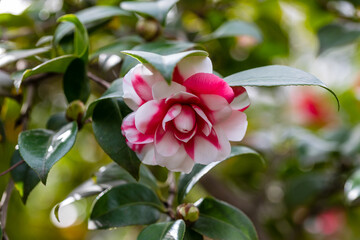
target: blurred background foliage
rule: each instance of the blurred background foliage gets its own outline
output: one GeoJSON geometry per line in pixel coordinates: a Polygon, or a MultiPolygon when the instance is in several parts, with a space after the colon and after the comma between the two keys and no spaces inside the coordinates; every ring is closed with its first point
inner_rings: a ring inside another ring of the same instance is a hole
{"type": "MultiPolygon", "coordinates": [[[[166,26],[161,33],[144,32],[136,16],[116,16],[89,23],[91,67],[95,73],[110,82],[118,77],[124,57],[119,51],[143,45],[155,35],[160,35],[156,41],[163,39],[201,42],[201,38],[208,35],[224,23],[231,20],[242,20],[255,24],[262,32],[262,42],[248,36],[215,39],[201,43],[198,48],[208,51],[213,62],[215,71],[224,77],[241,70],[273,64],[281,64],[299,68],[315,75],[337,93],[342,107],[337,111],[335,102],[327,91],[316,87],[247,88],[252,104],[248,111],[249,129],[243,143],[261,152],[267,164],[251,158],[231,159],[220,164],[197,185],[187,198],[190,203],[208,194],[228,202],[243,210],[254,223],[261,239],[335,239],[360,239],[360,209],[359,205],[360,189],[360,75],[359,71],[360,1],[296,0],[180,0],[167,16],[166,26]],[[130,39],[119,46],[117,40],[130,39]]],[[[7,224],[7,234],[12,239],[135,239],[141,227],[129,227],[112,230],[87,230],[87,221],[91,200],[81,200],[62,209],[59,223],[52,212],[55,205],[64,199],[76,187],[91,177],[102,166],[112,161],[98,145],[88,123],[78,135],[74,148],[50,172],[47,185],[38,184],[29,196],[25,206],[16,190],[10,200],[7,224]]],[[[57,25],[56,19],[67,13],[74,13],[98,5],[120,6],[121,0],[40,0],[36,1],[16,0],[1,0],[0,5],[0,54],[8,50],[35,48],[35,44],[46,46],[57,25]]],[[[53,76],[58,79],[42,81],[36,92],[28,128],[44,128],[50,115],[66,110],[67,104],[62,91],[61,77],[53,76]]],[[[20,99],[0,97],[0,172],[10,167],[10,161],[21,127],[14,124],[21,113],[20,99]]],[[[39,57],[21,59],[10,64],[1,64],[5,59],[0,56],[1,74],[16,72],[39,64],[39,57]]],[[[64,52],[71,52],[71,36],[65,36],[60,43],[64,52]]],[[[92,83],[91,101],[103,94],[103,89],[92,83]]],[[[0,191],[4,192],[9,176],[0,177],[0,191]]],[[[38,55],[45,59],[55,55],[54,48],[48,53],[38,55]]],[[[161,175],[161,169],[153,169],[158,172],[159,181],[165,180],[161,175]]],[[[0,92],[9,86],[2,83],[0,92]]]]}

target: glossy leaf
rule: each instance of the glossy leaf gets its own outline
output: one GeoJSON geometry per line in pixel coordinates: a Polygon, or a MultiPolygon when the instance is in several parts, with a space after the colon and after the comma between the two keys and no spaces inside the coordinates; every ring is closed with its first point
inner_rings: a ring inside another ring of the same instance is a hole
{"type": "Polygon", "coordinates": [[[57,113],[51,116],[50,117],[47,122],[46,124],[46,128],[53,131],[57,131],[70,122],[66,119],[66,117],[65,112],[59,112],[61,113],[57,113]]]}
{"type": "Polygon", "coordinates": [[[262,35],[258,27],[252,23],[242,21],[238,20],[232,20],[234,21],[229,21],[223,24],[212,33],[200,39],[200,41],[207,41],[220,38],[231,37],[240,36],[244,35],[253,37],[257,42],[261,42],[262,40],[262,35]]]}
{"type": "Polygon", "coordinates": [[[358,203],[360,198],[360,170],[358,169],[348,178],[345,184],[344,191],[346,199],[349,203],[358,203]]]}
{"type": "Polygon", "coordinates": [[[135,179],[139,179],[139,173],[140,161],[134,152],[127,146],[125,138],[122,134],[121,129],[122,120],[128,112],[128,108],[125,103],[119,100],[113,99],[105,99],[97,103],[93,113],[93,128],[95,136],[99,144],[106,153],[117,163],[129,172],[135,179]]]}
{"type": "Polygon", "coordinates": [[[105,192],[98,197],[93,207],[90,218],[89,225],[89,229],[101,229],[133,225],[151,224],[157,221],[160,216],[160,211],[164,211],[162,204],[153,191],[143,185],[135,183],[130,183],[115,187],[105,192]]]}
{"type": "Polygon", "coordinates": [[[0,67],[2,67],[8,64],[16,61],[20,59],[22,59],[33,56],[39,54],[44,53],[49,51],[50,49],[49,47],[45,47],[43,48],[30,49],[16,50],[10,51],[0,54],[0,67]]]}
{"type": "Polygon", "coordinates": [[[134,2],[136,1],[130,1],[122,2],[119,6],[125,10],[141,14],[146,14],[144,15],[150,16],[158,20],[159,22],[164,23],[167,15],[170,10],[179,0],[160,0],[153,2],[140,1],[134,2]]]}
{"type": "MultiPolygon", "coordinates": [[[[59,22],[69,22],[75,25],[74,42],[74,50],[75,50],[74,54],[84,60],[84,62],[87,62],[88,58],[89,44],[88,34],[86,29],[79,19],[78,19],[76,15],[70,14],[68,14],[63,16],[58,19],[59,22]]],[[[56,34],[56,32],[55,31],[54,38],[54,44],[58,44],[60,40],[56,34]]]]}
{"type": "Polygon", "coordinates": [[[59,160],[71,149],[75,142],[77,131],[77,125],[74,121],[61,128],[58,132],[54,132],[49,130],[41,129],[37,129],[25,131],[20,133],[18,142],[20,153],[23,158],[28,165],[36,172],[43,183],[46,184],[47,176],[52,166],[59,160]]]}
{"type": "MultiPolygon", "coordinates": [[[[38,176],[35,171],[30,168],[26,163],[22,163],[22,164],[18,166],[14,169],[11,171],[11,175],[14,181],[15,187],[18,191],[24,204],[25,204],[30,193],[33,189],[40,181],[39,177],[38,176]]],[[[22,158],[18,150],[15,150],[11,159],[10,163],[12,166],[21,161],[22,161],[22,158]]]]}
{"type": "Polygon", "coordinates": [[[64,73],[71,62],[75,59],[76,59],[76,56],[72,55],[65,55],[55,58],[54,58],[39,65],[31,69],[26,70],[19,78],[15,78],[14,84],[17,89],[21,87],[20,86],[23,80],[29,77],[37,74],[46,73],[64,73]]]}
{"type": "Polygon", "coordinates": [[[328,50],[332,48],[344,46],[353,43],[359,39],[360,35],[360,29],[357,25],[345,24],[332,23],[321,28],[318,33],[319,45],[320,45],[319,50],[319,54],[323,53],[328,50]]]}
{"type": "Polygon", "coordinates": [[[208,56],[207,52],[199,50],[188,51],[174,54],[166,55],[160,55],[155,53],[140,51],[124,51],[122,52],[132,57],[143,63],[148,63],[160,72],[167,82],[170,83],[172,79],[172,75],[177,63],[186,57],[193,56],[208,56]]]}
{"type": "Polygon", "coordinates": [[[177,220],[173,222],[165,222],[154,224],[151,225],[145,228],[139,235],[137,239],[138,240],[181,240],[184,238],[185,230],[186,226],[183,220],[177,220]]]}
{"type": "Polygon", "coordinates": [[[238,209],[224,202],[217,200],[209,198],[205,198],[198,201],[194,204],[199,208],[200,214],[199,218],[191,227],[192,229],[199,233],[212,239],[225,240],[256,240],[258,239],[256,231],[252,223],[244,213],[238,209]]]}
{"type": "Polygon", "coordinates": [[[301,70],[294,68],[285,66],[275,65],[260,67],[236,73],[229,76],[223,79],[231,86],[260,86],[264,87],[287,86],[295,86],[299,85],[308,86],[319,86],[331,92],[336,99],[339,108],[340,106],[339,101],[335,93],[330,89],[322,82],[314,76],[301,70]]]}
{"type": "MultiPolygon", "coordinates": [[[[125,11],[120,9],[121,8],[110,6],[96,6],[88,8],[87,8],[76,13],[75,14],[81,23],[85,25],[97,24],[101,22],[105,21],[115,16],[126,16],[130,14],[125,11]]],[[[72,24],[68,23],[61,23],[57,28],[54,35],[54,40],[57,45],[63,37],[70,33],[74,30],[74,26],[72,24]]]]}
{"type": "Polygon", "coordinates": [[[82,59],[76,57],[70,64],[65,72],[63,79],[63,86],[64,92],[68,102],[70,103],[75,100],[79,100],[85,103],[90,95],[90,84],[89,80],[87,76],[87,71],[85,63],[82,59]]]}
{"type": "Polygon", "coordinates": [[[122,98],[123,94],[122,79],[116,79],[118,80],[114,80],[111,85],[105,92],[101,97],[92,102],[91,103],[86,110],[85,119],[89,118],[93,113],[95,107],[97,103],[105,99],[118,98],[122,98]]]}
{"type": "MultiPolygon", "coordinates": [[[[189,42],[171,41],[160,41],[158,42],[153,42],[139,45],[133,48],[132,50],[149,52],[166,55],[167,54],[173,54],[185,51],[195,47],[197,45],[194,43],[189,42]]],[[[123,76],[133,67],[137,64],[139,64],[137,60],[131,57],[127,56],[124,60],[121,70],[120,75],[123,76]]]]}
{"type": "Polygon", "coordinates": [[[189,227],[187,227],[185,232],[184,239],[185,240],[202,240],[204,239],[202,235],[196,232],[189,227]]]}
{"type": "MultiPolygon", "coordinates": [[[[195,165],[192,170],[189,174],[181,174],[180,177],[178,185],[178,201],[180,204],[196,183],[208,172],[218,164],[222,162],[220,161],[218,162],[214,162],[208,165],[195,164],[195,165]]],[[[255,156],[260,158],[261,161],[263,161],[262,157],[255,151],[252,149],[247,147],[241,146],[233,146],[231,149],[231,154],[224,160],[234,157],[250,154],[255,155],[255,156]]]]}

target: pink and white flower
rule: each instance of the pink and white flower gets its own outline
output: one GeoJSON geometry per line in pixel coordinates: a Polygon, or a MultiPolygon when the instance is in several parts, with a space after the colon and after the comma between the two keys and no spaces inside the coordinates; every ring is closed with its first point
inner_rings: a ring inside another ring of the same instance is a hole
{"type": "Polygon", "coordinates": [[[208,57],[193,56],[185,58],[178,63],[174,71],[171,86],[167,83],[159,72],[149,65],[145,64],[139,64],[130,70],[123,79],[124,101],[134,112],[130,114],[123,120],[122,131],[131,149],[138,153],[143,163],[163,166],[173,171],[190,172],[195,163],[206,164],[224,159],[230,154],[231,148],[230,141],[239,141],[243,139],[247,128],[247,117],[243,112],[250,104],[245,87],[231,87],[222,79],[212,73],[212,63],[208,57]]]}

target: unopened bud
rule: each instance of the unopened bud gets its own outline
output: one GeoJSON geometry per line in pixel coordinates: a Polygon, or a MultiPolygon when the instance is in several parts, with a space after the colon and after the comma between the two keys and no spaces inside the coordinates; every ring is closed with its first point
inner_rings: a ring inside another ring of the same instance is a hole
{"type": "Polygon", "coordinates": [[[144,38],[147,41],[151,41],[158,37],[160,35],[161,31],[161,27],[158,21],[154,19],[139,19],[136,26],[136,29],[140,36],[144,38]]]}
{"type": "Polygon", "coordinates": [[[176,212],[177,216],[178,219],[182,219],[186,222],[188,223],[192,223],[198,220],[199,216],[199,211],[197,207],[190,203],[186,203],[179,205],[176,212]]]}
{"type": "Polygon", "coordinates": [[[66,118],[70,121],[76,121],[79,123],[81,122],[85,111],[85,107],[82,101],[78,100],[74,100],[76,101],[71,102],[68,107],[66,111],[66,118]]]}

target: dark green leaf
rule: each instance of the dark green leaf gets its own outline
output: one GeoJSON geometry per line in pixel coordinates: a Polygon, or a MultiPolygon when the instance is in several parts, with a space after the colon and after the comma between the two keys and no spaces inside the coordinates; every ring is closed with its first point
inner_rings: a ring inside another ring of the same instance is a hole
{"type": "Polygon", "coordinates": [[[328,50],[332,48],[343,46],[353,43],[359,39],[360,35],[360,29],[358,25],[332,23],[321,28],[318,33],[318,37],[320,46],[319,50],[319,54],[323,53],[328,50]]]}
{"type": "MultiPolygon", "coordinates": [[[[133,48],[132,50],[150,52],[160,54],[173,54],[185,51],[195,47],[197,45],[195,44],[190,42],[170,41],[161,41],[157,42],[153,42],[139,45],[133,48]]],[[[133,67],[139,62],[135,59],[130,57],[126,57],[122,65],[120,75],[123,76],[133,67]]]]}
{"type": "Polygon", "coordinates": [[[124,110],[128,109],[124,102],[114,99],[105,99],[97,103],[93,113],[93,128],[95,136],[98,142],[104,151],[117,163],[129,172],[134,178],[139,179],[139,167],[141,162],[133,151],[127,146],[125,138],[121,132],[121,127],[122,121],[125,116],[124,110]]]}
{"type": "Polygon", "coordinates": [[[256,68],[236,73],[229,76],[223,79],[231,86],[261,86],[265,87],[284,86],[294,86],[298,85],[309,86],[319,86],[331,92],[336,99],[339,109],[340,107],[339,100],[334,92],[330,89],[322,82],[314,76],[301,70],[294,68],[285,66],[275,65],[271,65],[273,66],[268,66],[256,68]]]}
{"type": "Polygon", "coordinates": [[[185,232],[184,239],[185,240],[203,240],[203,236],[200,234],[196,232],[189,227],[187,227],[185,232]]]}
{"type": "Polygon", "coordinates": [[[2,121],[1,120],[0,118],[0,143],[4,142],[6,139],[6,135],[4,126],[2,121]]]}
{"type": "MultiPolygon", "coordinates": [[[[109,19],[115,16],[126,16],[130,14],[126,12],[117,7],[109,6],[95,6],[93,7],[87,8],[78,12],[75,14],[82,24],[87,25],[100,23],[109,19]]],[[[63,37],[70,33],[74,30],[74,26],[72,24],[68,23],[61,23],[57,28],[54,35],[54,40],[55,44],[58,44],[63,37]]]]}
{"type": "Polygon", "coordinates": [[[43,63],[31,69],[26,70],[19,78],[15,78],[14,84],[17,89],[20,88],[21,82],[25,79],[33,75],[34,75],[42,73],[52,73],[50,72],[59,73],[64,73],[71,62],[75,59],[76,59],[76,56],[72,55],[65,55],[63,56],[57,57],[43,63]]]}
{"type": "Polygon", "coordinates": [[[93,207],[90,218],[89,225],[89,229],[101,229],[133,225],[151,224],[157,221],[160,216],[160,211],[164,211],[162,204],[153,191],[143,185],[135,183],[130,183],[115,187],[106,192],[105,192],[98,197],[93,207]]]}
{"type": "Polygon", "coordinates": [[[28,165],[36,172],[43,183],[46,184],[47,175],[53,165],[65,155],[72,147],[75,142],[77,131],[77,125],[74,121],[61,128],[58,132],[54,132],[49,130],[41,129],[37,129],[25,131],[20,133],[18,142],[19,146],[20,153],[23,158],[28,165]]]}
{"type": "Polygon", "coordinates": [[[213,239],[224,240],[256,240],[258,239],[256,231],[252,223],[244,213],[238,209],[224,202],[217,200],[209,198],[205,198],[198,201],[195,205],[199,208],[200,214],[199,219],[190,227],[195,231],[203,235],[213,239]]]}
{"type": "Polygon", "coordinates": [[[97,103],[105,99],[117,98],[121,99],[123,95],[122,80],[123,79],[118,79],[114,81],[113,81],[111,85],[101,97],[92,102],[91,103],[86,110],[85,119],[89,118],[93,113],[93,111],[97,103]]]}
{"type": "Polygon", "coordinates": [[[122,8],[125,10],[130,11],[141,14],[146,14],[144,15],[150,16],[158,20],[159,22],[164,23],[167,15],[169,11],[179,0],[158,0],[160,1],[150,2],[140,1],[134,2],[136,1],[130,1],[122,2],[120,6],[122,8]]]}
{"type": "Polygon", "coordinates": [[[6,52],[2,54],[0,54],[0,67],[2,67],[10,63],[17,61],[17,60],[33,56],[39,54],[44,53],[49,51],[50,49],[49,47],[45,47],[43,48],[29,49],[19,50],[15,50],[6,52]]]}
{"type": "MultiPolygon", "coordinates": [[[[35,171],[30,168],[26,163],[22,163],[22,164],[18,166],[14,169],[11,171],[11,175],[14,181],[15,187],[18,191],[24,204],[25,204],[30,193],[33,189],[40,181],[39,177],[38,176],[35,171]]],[[[19,162],[23,160],[18,150],[15,150],[11,159],[11,163],[10,163],[12,166],[19,162]]]]}
{"type": "Polygon", "coordinates": [[[85,63],[82,59],[76,57],[70,64],[65,72],[63,80],[63,87],[66,98],[69,103],[75,100],[79,100],[85,103],[90,95],[90,84],[89,80],[87,76],[87,71],[85,63]]]}
{"type": "Polygon", "coordinates": [[[61,112],[53,115],[49,118],[46,124],[46,128],[53,131],[57,131],[70,122],[66,119],[66,117],[65,112],[61,112]]]}
{"type": "Polygon", "coordinates": [[[262,40],[262,35],[258,27],[255,25],[251,23],[238,20],[232,20],[234,21],[229,21],[225,23],[218,28],[212,33],[200,39],[200,41],[207,41],[219,38],[232,37],[244,35],[253,37],[254,38],[259,42],[263,41],[262,40]]]}
{"type": "Polygon", "coordinates": [[[181,240],[184,238],[185,230],[185,224],[183,220],[176,220],[178,221],[170,222],[163,222],[161,223],[153,224],[145,228],[139,235],[137,239],[138,240],[181,240]]]}
{"type": "Polygon", "coordinates": [[[348,178],[345,184],[344,191],[347,202],[352,203],[356,203],[359,201],[360,197],[360,170],[358,169],[348,178]]]}
{"type": "Polygon", "coordinates": [[[148,63],[160,72],[167,82],[170,83],[172,79],[172,75],[177,63],[186,57],[193,56],[208,56],[207,52],[200,50],[194,50],[174,54],[166,55],[160,55],[155,53],[140,51],[124,51],[122,52],[132,57],[143,63],[148,63]]]}
{"type": "MultiPolygon", "coordinates": [[[[192,170],[189,174],[181,174],[180,177],[178,185],[178,201],[180,204],[196,183],[208,172],[218,164],[222,162],[221,161],[219,162],[214,162],[208,165],[195,164],[195,165],[192,170]]],[[[224,160],[234,157],[250,154],[254,155],[258,157],[263,161],[262,157],[255,151],[254,150],[247,147],[241,146],[233,146],[231,149],[231,155],[224,160]]]]}
{"type": "MultiPolygon", "coordinates": [[[[68,14],[63,16],[58,19],[59,22],[69,22],[75,25],[74,43],[74,47],[75,51],[74,54],[84,60],[84,62],[87,62],[88,58],[89,44],[88,34],[86,29],[79,19],[78,19],[76,15],[70,14],[68,14]]],[[[54,44],[58,44],[60,40],[56,34],[57,30],[54,35],[54,44]]]]}

